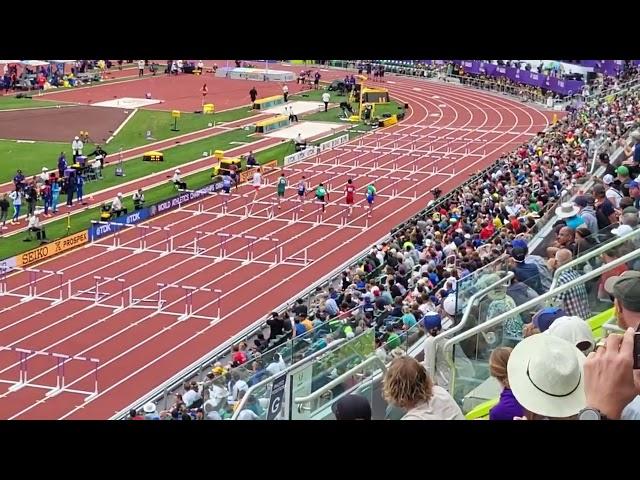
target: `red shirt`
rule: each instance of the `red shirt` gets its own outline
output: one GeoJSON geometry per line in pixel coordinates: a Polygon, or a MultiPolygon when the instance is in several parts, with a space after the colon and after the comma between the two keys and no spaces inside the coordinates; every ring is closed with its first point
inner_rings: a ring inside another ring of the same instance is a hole
{"type": "Polygon", "coordinates": [[[241,364],[245,363],[247,361],[247,357],[244,351],[238,351],[233,353],[232,357],[232,361],[241,364]]]}
{"type": "Polygon", "coordinates": [[[494,229],[492,224],[489,224],[481,230],[480,235],[481,240],[486,240],[492,237],[494,233],[494,229]]]}
{"type": "Polygon", "coordinates": [[[353,198],[355,190],[355,186],[351,185],[347,185],[346,190],[345,190],[347,198],[353,198]]]}

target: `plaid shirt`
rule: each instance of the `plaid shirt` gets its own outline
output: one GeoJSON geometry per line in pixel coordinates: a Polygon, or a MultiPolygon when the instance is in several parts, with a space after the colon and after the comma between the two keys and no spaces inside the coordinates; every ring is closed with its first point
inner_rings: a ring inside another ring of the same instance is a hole
{"type": "MultiPolygon", "coordinates": [[[[587,292],[584,284],[579,284],[559,294],[555,297],[555,301],[560,303],[567,314],[571,316],[577,316],[585,320],[591,316],[587,292]]],[[[580,277],[578,272],[570,268],[562,273],[558,279],[558,287],[580,277]]]]}

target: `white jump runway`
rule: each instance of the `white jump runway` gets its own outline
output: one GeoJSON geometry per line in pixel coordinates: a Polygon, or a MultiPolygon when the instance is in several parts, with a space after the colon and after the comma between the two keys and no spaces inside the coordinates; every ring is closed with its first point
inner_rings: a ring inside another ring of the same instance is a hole
{"type": "Polygon", "coordinates": [[[115,108],[134,109],[160,103],[160,100],[154,99],[148,99],[136,98],[124,97],[122,98],[116,99],[95,103],[92,105],[95,106],[108,107],[115,108]]]}
{"type": "Polygon", "coordinates": [[[270,133],[265,135],[269,137],[289,139],[295,139],[299,132],[303,139],[308,139],[316,136],[335,133],[346,129],[346,126],[341,124],[325,122],[302,122],[298,123],[294,123],[293,126],[270,133]]]}
{"type": "Polygon", "coordinates": [[[265,113],[280,115],[289,115],[289,109],[293,107],[294,114],[299,115],[301,114],[319,110],[325,106],[322,102],[298,101],[290,102],[265,110],[265,113]]]}

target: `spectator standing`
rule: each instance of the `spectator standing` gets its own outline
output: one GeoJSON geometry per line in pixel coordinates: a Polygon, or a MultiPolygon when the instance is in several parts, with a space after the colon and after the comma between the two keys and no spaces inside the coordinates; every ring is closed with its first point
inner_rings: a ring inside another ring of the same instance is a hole
{"type": "Polygon", "coordinates": [[[59,199],[60,191],[61,190],[59,181],[54,180],[52,184],[51,185],[51,199],[52,213],[54,214],[58,212],[57,207],[59,199]]]}
{"type": "Polygon", "coordinates": [[[324,104],[324,111],[326,112],[328,111],[328,107],[330,100],[330,95],[328,92],[324,92],[322,95],[322,100],[324,104]]]}
{"type": "Polygon", "coordinates": [[[255,108],[255,102],[257,98],[258,93],[255,87],[255,85],[249,92],[250,97],[252,105],[252,108],[255,108]]]}
{"type": "Polygon", "coordinates": [[[288,96],[289,92],[288,87],[285,83],[282,88],[282,90],[285,104],[287,101],[288,103],[288,96]]]}
{"type": "Polygon", "coordinates": [[[144,74],[145,61],[143,60],[138,60],[138,73],[139,77],[142,77],[144,74]]]}
{"type": "Polygon", "coordinates": [[[72,206],[73,196],[76,190],[76,185],[77,183],[75,174],[71,174],[66,180],[65,185],[65,192],[67,196],[66,206],[70,207],[72,206]]]}
{"type": "Polygon", "coordinates": [[[43,201],[44,211],[44,215],[48,217],[50,216],[49,212],[49,208],[51,208],[52,198],[52,192],[50,182],[49,180],[46,180],[43,185],[40,192],[43,201]]]}
{"type": "MultiPolygon", "coordinates": [[[[82,141],[79,136],[75,136],[74,140],[72,142],[73,161],[75,162],[77,157],[81,155],[83,150],[84,145],[82,141]]],[[[63,170],[60,174],[61,179],[64,175],[64,171],[63,170]]],[[[60,171],[60,159],[59,161],[58,167],[60,171]]],[[[65,162],[65,170],[66,168],[66,160],[65,162]]],[[[62,156],[64,156],[63,153],[62,156]]]]}
{"type": "Polygon", "coordinates": [[[10,203],[9,202],[8,196],[5,192],[0,199],[0,220],[2,223],[1,227],[3,230],[9,228],[6,225],[6,221],[8,217],[8,211],[10,203]]]}
{"type": "Polygon", "coordinates": [[[13,225],[18,222],[18,218],[20,214],[21,204],[22,206],[23,195],[22,191],[17,187],[14,191],[9,194],[9,196],[12,200],[14,210],[14,214],[12,218],[11,224],[13,225]]]}
{"type": "Polygon", "coordinates": [[[78,171],[76,175],[76,184],[75,182],[76,189],[77,201],[83,205],[86,205],[83,201],[83,195],[84,181],[85,183],[84,177],[80,171],[78,171]]]}

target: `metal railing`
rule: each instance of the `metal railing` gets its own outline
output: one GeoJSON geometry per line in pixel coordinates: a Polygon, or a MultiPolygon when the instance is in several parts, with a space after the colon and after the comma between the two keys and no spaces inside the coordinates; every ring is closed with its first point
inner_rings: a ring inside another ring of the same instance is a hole
{"type": "Polygon", "coordinates": [[[353,367],[325,385],[305,397],[297,397],[293,400],[299,410],[310,411],[311,407],[304,405],[310,403],[313,401],[318,399],[334,388],[340,385],[360,371],[371,365],[376,363],[380,365],[380,371],[376,373],[386,372],[387,367],[383,361],[374,354],[363,362],[353,367]]]}
{"type": "Polygon", "coordinates": [[[336,346],[345,342],[345,339],[339,339],[332,342],[325,347],[306,358],[288,367],[274,375],[268,377],[253,385],[248,389],[240,400],[230,420],[236,420],[251,395],[257,390],[273,381],[274,377],[287,373],[310,361],[333,350],[336,346]]]}
{"type": "MultiPolygon", "coordinates": [[[[454,346],[469,338],[479,334],[483,334],[486,330],[500,325],[513,316],[526,311],[542,303],[555,298],[558,294],[571,289],[601,275],[616,267],[634,259],[640,256],[640,251],[633,251],[580,276],[537,297],[524,303],[509,311],[501,314],[483,323],[469,329],[446,342],[444,348],[447,362],[452,372],[449,392],[455,392],[455,359],[453,353],[454,346]]],[[[575,259],[568,263],[569,267],[577,265],[579,259],[575,259]]],[[[607,245],[598,248],[598,253],[602,253],[607,250],[607,245]]]]}
{"type": "Polygon", "coordinates": [[[581,263],[586,262],[591,259],[599,256],[603,253],[617,246],[625,244],[628,241],[632,240],[637,237],[640,238],[640,228],[637,228],[632,231],[620,237],[614,238],[608,241],[604,244],[583,254],[569,262],[560,266],[555,270],[550,288],[551,291],[557,286],[560,275],[565,271],[581,263]]]}

